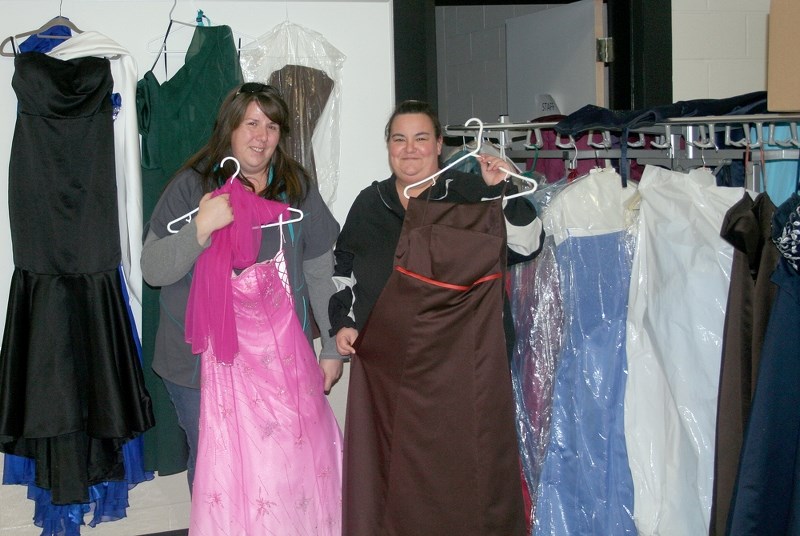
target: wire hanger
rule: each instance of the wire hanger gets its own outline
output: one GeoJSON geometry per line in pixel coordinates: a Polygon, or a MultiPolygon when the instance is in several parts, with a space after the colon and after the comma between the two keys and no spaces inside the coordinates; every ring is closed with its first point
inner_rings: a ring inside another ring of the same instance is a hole
{"type": "MultiPolygon", "coordinates": [[[[469,126],[470,124],[477,123],[479,127],[478,133],[476,137],[476,148],[463,155],[428,177],[405,187],[403,193],[406,198],[410,199],[409,191],[431,181],[435,184],[436,178],[446,171],[467,158],[472,157],[478,157],[482,145],[481,141],[483,136],[483,123],[480,119],[473,117],[468,120],[464,125],[469,126]]],[[[534,192],[539,184],[533,179],[509,170],[504,167],[500,167],[499,170],[507,174],[507,176],[512,176],[520,179],[531,184],[533,188],[504,197],[510,199],[524,195],[530,194],[534,192]]]]}
{"type": "MultiPolygon", "coordinates": [[[[148,50],[151,44],[161,41],[159,48],[155,51],[157,55],[154,63],[150,70],[152,71],[155,67],[162,54],[167,54],[171,52],[167,50],[167,41],[172,29],[174,23],[185,27],[194,28],[198,25],[193,22],[191,23],[174,19],[173,14],[177,5],[177,0],[173,0],[173,3],[168,15],[169,23],[166,31],[162,38],[152,39],[148,44],[148,50]]],[[[199,12],[198,15],[199,23],[203,24],[203,19],[210,20],[199,12]]]]}
{"type": "Polygon", "coordinates": [[[68,39],[70,35],[38,35],[56,26],[64,26],[77,33],[83,33],[72,21],[62,15],[60,3],[58,16],[54,17],[37,29],[20,33],[6,38],[0,44],[0,55],[8,57],[15,57],[18,51],[13,45],[15,40],[33,35],[43,38],[56,39],[68,39]],[[12,51],[5,50],[7,44],[12,43],[12,51]]]}
{"type": "MultiPolygon", "coordinates": [[[[189,43],[187,38],[183,37],[178,40],[178,46],[173,39],[171,50],[167,45],[167,41],[170,36],[175,36],[179,30],[188,29],[192,31],[198,27],[208,27],[212,26],[212,22],[202,9],[198,9],[193,22],[187,22],[174,18],[174,14],[177,4],[177,0],[173,0],[173,4],[169,14],[169,23],[166,32],[151,39],[147,43],[146,48],[149,53],[157,55],[154,67],[157,63],[161,55],[176,54],[184,54],[187,52],[189,43]],[[173,28],[176,25],[180,25],[178,29],[173,28]]],[[[239,51],[257,41],[254,37],[231,29],[239,51]]]]}
{"type": "MultiPolygon", "coordinates": [[[[259,226],[262,228],[275,227],[298,222],[303,219],[304,215],[302,210],[289,206],[288,211],[296,215],[288,220],[283,220],[282,213],[279,217],[279,221],[259,226]]],[[[177,233],[180,229],[173,229],[173,225],[180,223],[190,223],[193,215],[199,211],[198,207],[177,218],[174,219],[168,223],[167,230],[173,234],[177,233]]],[[[236,166],[236,171],[228,178],[231,182],[237,178],[241,169],[239,161],[234,156],[227,156],[220,162],[220,168],[229,160],[234,162],[236,166]]]]}

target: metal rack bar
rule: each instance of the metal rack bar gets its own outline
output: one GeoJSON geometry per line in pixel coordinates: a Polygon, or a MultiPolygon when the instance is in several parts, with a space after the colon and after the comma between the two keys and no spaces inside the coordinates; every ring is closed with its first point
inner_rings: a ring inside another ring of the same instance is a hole
{"type": "MultiPolygon", "coordinates": [[[[630,136],[626,141],[626,157],[640,162],[667,166],[677,169],[688,169],[705,165],[716,166],[735,160],[743,160],[748,150],[758,155],[758,160],[795,160],[800,158],[800,142],[797,125],[800,120],[800,114],[752,114],[746,115],[706,116],[673,118],[640,128],[631,129],[630,136]],[[779,124],[789,126],[789,137],[776,138],[776,128],[779,124]],[[734,130],[741,133],[741,139],[734,139],[734,130]],[[656,138],[647,142],[646,135],[656,138]]],[[[573,161],[581,159],[620,159],[622,150],[611,141],[623,132],[620,128],[595,128],[585,132],[586,142],[593,150],[578,149],[575,137],[556,134],[555,144],[558,149],[544,149],[543,131],[553,130],[558,122],[507,123],[503,117],[500,123],[483,123],[483,137],[495,141],[510,159],[521,160],[535,156],[539,158],[554,158],[573,161]]],[[[474,136],[479,126],[447,125],[444,130],[447,136],[474,136]]]]}

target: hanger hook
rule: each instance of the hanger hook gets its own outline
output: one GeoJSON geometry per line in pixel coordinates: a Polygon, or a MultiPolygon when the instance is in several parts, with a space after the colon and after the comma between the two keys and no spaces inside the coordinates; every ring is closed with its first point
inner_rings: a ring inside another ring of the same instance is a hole
{"type": "Polygon", "coordinates": [[[63,16],[62,15],[62,12],[63,0],[60,0],[59,7],[59,17],[63,16]]]}
{"type": "Polygon", "coordinates": [[[236,171],[230,176],[231,181],[236,177],[239,175],[241,169],[239,161],[234,157],[232,156],[227,156],[221,161],[220,166],[220,167],[224,167],[224,165],[227,161],[231,160],[235,163],[236,167],[236,171]]]}
{"type": "Polygon", "coordinates": [[[465,126],[469,126],[471,124],[476,123],[479,125],[479,129],[478,133],[476,137],[478,146],[480,146],[483,140],[483,130],[484,126],[482,121],[478,117],[473,117],[466,121],[465,126]]]}
{"type": "Polygon", "coordinates": [[[169,15],[169,19],[172,20],[173,18],[173,13],[175,9],[177,4],[177,0],[173,0],[173,4],[171,9],[170,10],[169,15]]]}
{"type": "Polygon", "coordinates": [[[572,135],[569,135],[570,142],[570,146],[574,151],[574,155],[570,159],[569,168],[573,170],[577,169],[578,163],[578,150],[577,146],[576,141],[572,135]]]}

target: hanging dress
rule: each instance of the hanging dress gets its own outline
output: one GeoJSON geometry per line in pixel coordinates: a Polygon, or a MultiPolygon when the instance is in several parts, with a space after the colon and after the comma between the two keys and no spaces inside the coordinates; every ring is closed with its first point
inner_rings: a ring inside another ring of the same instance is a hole
{"type": "Polygon", "coordinates": [[[742,443],[739,467],[730,507],[725,535],[800,535],[800,388],[800,331],[798,327],[800,304],[800,196],[793,194],[776,208],[771,224],[771,238],[779,251],[779,260],[771,275],[771,280],[777,288],[764,336],[758,373],[749,418],[742,443]]]}
{"type": "Polygon", "coordinates": [[[334,82],[324,71],[310,67],[289,64],[270,74],[269,84],[278,88],[290,111],[290,134],[287,139],[287,144],[290,149],[290,155],[302,165],[312,178],[317,183],[317,174],[312,141],[319,120],[333,91],[334,82]]]}
{"type": "Polygon", "coordinates": [[[336,199],[339,171],[340,121],[342,101],[342,69],[346,57],[323,36],[317,32],[287,20],[278,24],[242,49],[240,64],[245,81],[266,82],[279,86],[296,124],[292,125],[292,132],[288,140],[294,156],[315,178],[324,202],[329,205],[336,199]],[[303,92],[308,103],[296,100],[303,92]],[[302,145],[302,152],[298,152],[298,145],[302,145]],[[305,104],[296,108],[297,103],[305,104]],[[300,79],[294,77],[302,74],[300,79]]]}
{"type": "Polygon", "coordinates": [[[552,237],[546,237],[540,256],[530,262],[515,265],[509,269],[510,302],[516,335],[514,353],[511,365],[512,383],[514,390],[520,455],[529,501],[526,505],[529,527],[534,519],[537,500],[537,492],[550,435],[554,373],[564,329],[563,311],[552,237]]]}
{"type": "Polygon", "coordinates": [[[777,287],[770,279],[777,265],[780,254],[771,239],[771,224],[776,208],[767,193],[758,194],[754,200],[747,191],[740,201],[731,207],[726,214],[721,229],[721,236],[734,247],[730,284],[726,309],[717,409],[715,441],[713,489],[709,536],[725,535],[744,435],[749,417],[758,374],[761,352],[777,287]]]}
{"type": "Polygon", "coordinates": [[[593,170],[568,185],[553,198],[542,216],[546,233],[554,238],[564,321],[563,334],[557,356],[553,389],[551,429],[538,487],[534,535],[606,534],[611,535],[636,534],[633,519],[633,488],[625,445],[623,406],[627,365],[625,349],[627,301],[634,236],[628,229],[632,218],[627,206],[636,193],[635,182],[623,187],[620,175],[611,168],[593,170]]]}
{"type": "Polygon", "coordinates": [[[115,180],[111,90],[113,85],[108,59],[89,57],[64,61],[34,52],[16,56],[13,83],[19,105],[9,168],[9,210],[15,270],[12,277],[0,363],[0,451],[30,458],[36,461],[36,486],[50,490],[54,504],[87,503],[89,485],[108,480],[122,480],[125,476],[121,445],[153,426],[154,422],[118,270],[121,260],[115,180]]]}
{"type": "Polygon", "coordinates": [[[355,344],[357,352],[351,366],[345,438],[344,533],[349,536],[408,535],[510,536],[525,533],[525,519],[514,418],[514,406],[502,318],[506,251],[505,226],[500,199],[472,204],[429,202],[412,198],[409,202],[395,257],[395,267],[355,344]]]}
{"type": "Polygon", "coordinates": [[[632,269],[626,335],[628,370],[624,407],[624,424],[627,450],[634,488],[634,519],[640,536],[708,534],[713,484],[715,427],[723,335],[733,249],[719,234],[725,214],[745,194],[742,188],[716,186],[716,177],[706,168],[683,173],[647,165],[638,189],[641,198],[638,231],[632,269]]]}
{"type": "MultiPolygon", "coordinates": [[[[231,274],[229,291],[222,300],[212,298],[219,290],[219,278],[201,279],[218,272],[219,262],[209,255],[227,255],[218,248],[239,249],[233,253],[239,260],[248,258],[240,245],[248,238],[228,240],[222,228],[214,237],[214,244],[197,261],[187,313],[187,339],[202,346],[200,428],[196,470],[193,486],[190,534],[195,535],[251,536],[265,534],[307,534],[337,536],[341,534],[342,439],[340,429],[324,393],[323,376],[314,352],[296,316],[282,248],[271,261],[251,264],[237,275],[231,274]],[[203,324],[212,328],[206,338],[203,324]],[[231,326],[231,337],[227,337],[225,326],[231,326]],[[225,307],[212,305],[224,301],[225,307]]],[[[232,193],[230,199],[240,225],[239,238],[251,228],[232,193]]],[[[261,242],[260,235],[251,245],[253,259],[261,242]]]]}
{"type": "MultiPolygon", "coordinates": [[[[141,147],[143,218],[148,221],[165,186],[182,164],[208,140],[220,105],[228,91],[243,81],[232,30],[227,26],[196,26],[182,66],[170,79],[160,83],[152,69],[146,72],[138,83],[136,100],[141,147]]],[[[157,425],[145,437],[145,462],[148,469],[158,470],[160,475],[168,475],[186,470],[187,450],[185,435],[178,423],[176,412],[161,379],[152,369],[159,353],[157,334],[159,323],[159,289],[143,284],[142,297],[143,320],[142,327],[142,352],[146,384],[152,396],[157,425]]],[[[196,376],[193,359],[189,371],[175,371],[171,374],[162,374],[168,380],[181,385],[187,385],[188,379],[196,376]]]]}
{"type": "Polygon", "coordinates": [[[141,166],[136,101],[137,68],[135,59],[129,51],[111,39],[96,31],[84,31],[58,44],[48,55],[63,60],[68,60],[80,57],[95,56],[108,58],[114,83],[112,99],[114,103],[113,118],[118,214],[123,273],[129,302],[139,339],[141,338],[141,323],[142,279],[140,263],[141,258],[143,227],[141,166]]]}

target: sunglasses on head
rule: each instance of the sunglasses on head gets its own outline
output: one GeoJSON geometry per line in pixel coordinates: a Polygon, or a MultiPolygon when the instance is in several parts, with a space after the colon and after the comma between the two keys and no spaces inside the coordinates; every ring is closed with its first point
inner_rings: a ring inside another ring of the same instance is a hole
{"type": "Polygon", "coordinates": [[[237,95],[244,93],[269,93],[280,94],[278,90],[273,86],[261,83],[253,82],[249,82],[243,84],[239,89],[236,94],[237,95]]]}

